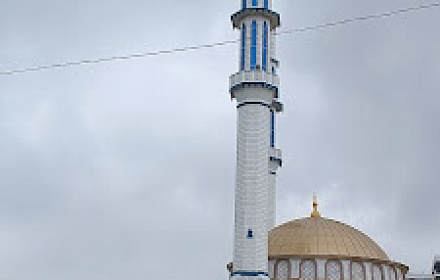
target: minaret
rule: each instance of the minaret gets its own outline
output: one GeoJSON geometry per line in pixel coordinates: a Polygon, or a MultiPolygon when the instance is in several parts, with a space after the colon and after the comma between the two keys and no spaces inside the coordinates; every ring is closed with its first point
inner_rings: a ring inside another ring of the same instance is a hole
{"type": "Polygon", "coordinates": [[[239,63],[239,71],[230,77],[230,96],[237,101],[237,158],[235,204],[235,226],[233,263],[231,270],[232,279],[239,280],[268,279],[268,232],[275,224],[275,197],[276,171],[281,165],[281,151],[275,148],[275,125],[276,113],[281,112],[283,105],[278,101],[279,93],[279,79],[276,73],[278,62],[275,56],[275,29],[280,26],[280,15],[271,10],[273,0],[241,0],[241,10],[232,16],[233,27],[240,30],[239,63]]]}

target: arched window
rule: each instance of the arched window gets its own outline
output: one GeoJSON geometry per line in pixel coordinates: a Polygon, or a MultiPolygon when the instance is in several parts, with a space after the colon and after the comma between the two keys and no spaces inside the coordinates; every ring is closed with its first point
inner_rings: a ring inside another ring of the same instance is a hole
{"type": "Polygon", "coordinates": [[[258,0],[252,0],[252,5],[253,7],[257,7],[258,5],[258,0]]]}
{"type": "Polygon", "coordinates": [[[342,264],[340,261],[334,260],[329,260],[326,262],[325,269],[325,279],[328,280],[339,280],[343,279],[342,274],[342,264]]]}
{"type": "Polygon", "coordinates": [[[275,276],[275,279],[280,280],[286,280],[290,278],[289,271],[289,261],[287,260],[282,260],[278,261],[275,267],[276,272],[275,276]]]}
{"type": "Polygon", "coordinates": [[[256,69],[257,55],[257,23],[254,19],[254,21],[252,21],[251,32],[251,53],[250,68],[251,70],[255,70],[256,69]]]}
{"type": "Polygon", "coordinates": [[[268,37],[268,31],[267,22],[264,22],[263,27],[263,35],[262,58],[262,65],[263,71],[266,71],[267,69],[267,61],[268,37]]]}
{"type": "Polygon", "coordinates": [[[245,61],[246,55],[246,42],[247,38],[246,33],[246,26],[244,23],[242,26],[242,45],[241,62],[241,70],[245,70],[245,66],[246,60],[245,61]]]}
{"type": "Polygon", "coordinates": [[[315,280],[317,276],[316,264],[314,261],[310,260],[304,260],[300,265],[300,277],[301,279],[310,280],[315,280]]]}
{"type": "Polygon", "coordinates": [[[373,269],[372,274],[373,276],[373,280],[385,280],[383,279],[383,275],[382,268],[378,265],[373,265],[373,269]]]}
{"type": "Polygon", "coordinates": [[[351,265],[351,280],[365,280],[365,269],[362,263],[358,262],[352,262],[351,265]]]}

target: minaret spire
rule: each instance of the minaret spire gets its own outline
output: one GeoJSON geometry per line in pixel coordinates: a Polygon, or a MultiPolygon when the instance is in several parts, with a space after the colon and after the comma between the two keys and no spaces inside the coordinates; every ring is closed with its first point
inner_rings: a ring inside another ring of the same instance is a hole
{"type": "Polygon", "coordinates": [[[237,280],[253,280],[268,279],[268,231],[275,226],[275,205],[276,173],[282,162],[280,150],[276,148],[275,128],[276,124],[276,114],[283,110],[283,105],[278,101],[279,95],[279,79],[276,73],[278,65],[275,48],[275,33],[280,24],[280,16],[272,10],[272,0],[241,0],[241,9],[231,17],[234,28],[240,31],[240,38],[238,72],[230,76],[230,96],[237,101],[237,158],[235,204],[234,264],[230,266],[232,279],[237,280]]]}

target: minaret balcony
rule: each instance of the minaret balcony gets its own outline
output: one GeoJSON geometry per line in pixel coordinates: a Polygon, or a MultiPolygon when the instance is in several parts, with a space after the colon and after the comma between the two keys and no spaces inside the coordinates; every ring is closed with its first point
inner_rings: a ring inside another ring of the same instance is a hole
{"type": "Polygon", "coordinates": [[[230,78],[230,91],[233,98],[234,98],[233,93],[235,89],[253,85],[260,86],[268,88],[275,90],[277,97],[278,95],[278,90],[280,82],[279,77],[275,74],[260,70],[254,70],[250,71],[241,71],[232,75],[230,78]]]}
{"type": "Polygon", "coordinates": [[[271,10],[264,8],[247,8],[239,11],[231,16],[232,23],[234,28],[239,28],[243,19],[250,16],[261,16],[265,17],[269,19],[271,23],[271,29],[274,29],[280,26],[280,15],[277,13],[271,10]]]}

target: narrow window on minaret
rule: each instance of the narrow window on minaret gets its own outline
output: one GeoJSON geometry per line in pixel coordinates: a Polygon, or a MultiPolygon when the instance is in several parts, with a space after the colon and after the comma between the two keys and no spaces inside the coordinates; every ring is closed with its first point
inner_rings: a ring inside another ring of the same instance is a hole
{"type": "Polygon", "coordinates": [[[268,35],[267,22],[264,22],[263,29],[263,40],[262,57],[262,65],[263,71],[266,71],[267,69],[267,57],[268,39],[268,35]]]}
{"type": "Polygon", "coordinates": [[[241,63],[241,70],[243,71],[245,70],[245,66],[246,48],[246,38],[247,40],[246,31],[246,26],[244,23],[242,26],[242,46],[241,63]]]}
{"type": "Polygon", "coordinates": [[[250,229],[249,229],[247,234],[247,238],[251,239],[252,237],[253,239],[253,231],[250,229]]]}
{"type": "Polygon", "coordinates": [[[255,70],[256,69],[257,55],[257,23],[256,21],[252,21],[251,40],[251,53],[250,68],[251,70],[255,70]]]}
{"type": "Polygon", "coordinates": [[[258,0],[252,0],[252,4],[254,7],[258,6],[258,0]]]}
{"type": "Polygon", "coordinates": [[[271,126],[270,143],[270,147],[274,148],[275,146],[275,115],[274,110],[271,110],[271,126]]]}

